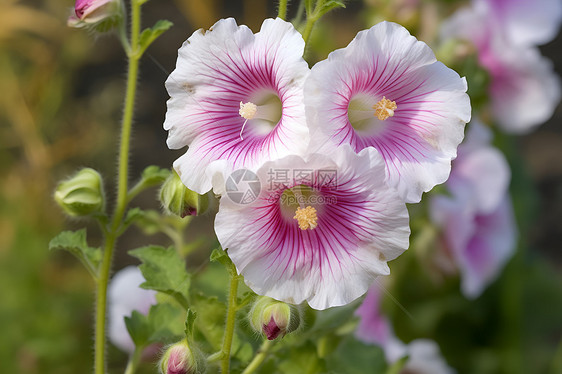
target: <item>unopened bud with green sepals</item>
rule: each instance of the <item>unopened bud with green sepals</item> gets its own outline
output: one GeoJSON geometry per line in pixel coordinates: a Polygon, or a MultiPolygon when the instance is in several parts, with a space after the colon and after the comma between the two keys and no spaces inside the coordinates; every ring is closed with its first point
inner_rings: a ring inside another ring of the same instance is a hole
{"type": "Polygon", "coordinates": [[[164,208],[168,213],[177,215],[182,217],[205,214],[209,207],[209,194],[200,195],[190,190],[183,184],[175,171],[165,180],[160,193],[160,199],[164,208]]]}
{"type": "Polygon", "coordinates": [[[250,323],[254,330],[264,335],[269,340],[273,340],[296,330],[300,327],[302,316],[299,307],[275,300],[268,297],[262,296],[257,299],[250,312],[250,323]]]}
{"type": "Polygon", "coordinates": [[[161,374],[186,374],[205,373],[205,363],[200,354],[197,350],[193,350],[188,344],[187,339],[183,339],[183,340],[170,346],[169,346],[161,360],[159,365],[161,374]]]}
{"type": "Polygon", "coordinates": [[[56,202],[61,206],[66,213],[72,216],[85,216],[103,212],[105,203],[102,180],[101,176],[96,170],[89,168],[84,168],[75,174],[74,176],[67,180],[59,183],[55,191],[54,197],[56,202]]]}

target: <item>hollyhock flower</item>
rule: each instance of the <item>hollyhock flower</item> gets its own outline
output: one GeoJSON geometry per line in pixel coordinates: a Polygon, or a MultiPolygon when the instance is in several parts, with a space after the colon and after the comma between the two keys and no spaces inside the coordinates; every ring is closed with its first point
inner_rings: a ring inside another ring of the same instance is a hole
{"type": "Polygon", "coordinates": [[[470,124],[469,142],[459,148],[459,158],[454,162],[450,180],[446,184],[452,196],[435,196],[431,201],[431,217],[436,224],[442,227],[445,243],[461,273],[461,288],[466,297],[473,298],[479,296],[488,284],[496,279],[504,265],[513,253],[516,242],[516,231],[512,208],[507,189],[510,177],[510,172],[506,160],[500,152],[488,144],[481,135],[487,130],[476,122],[470,124]]]}
{"type": "Polygon", "coordinates": [[[477,3],[471,8],[462,9],[444,24],[442,33],[445,38],[458,38],[470,41],[477,49],[479,64],[489,73],[491,82],[489,89],[491,110],[500,127],[505,131],[511,133],[522,133],[529,132],[552,116],[561,96],[559,78],[554,72],[552,63],[541,55],[537,48],[513,45],[506,37],[504,30],[500,29],[489,7],[481,3],[477,3]]]}
{"type": "Polygon", "coordinates": [[[490,15],[494,20],[494,24],[497,28],[502,30],[511,43],[517,45],[537,45],[544,44],[554,39],[559,29],[562,19],[562,2],[559,0],[536,0],[532,1],[524,0],[474,0],[475,6],[488,8],[490,15]]]}
{"type": "Polygon", "coordinates": [[[331,155],[312,154],[306,160],[294,155],[266,163],[255,172],[261,188],[253,199],[238,201],[236,196],[228,193],[221,198],[219,210],[215,220],[215,229],[218,239],[247,283],[256,293],[294,304],[307,300],[311,308],[320,309],[347,304],[362,295],[377,276],[390,274],[387,262],[399,256],[408,246],[409,231],[407,210],[401,198],[384,183],[384,160],[374,148],[368,148],[357,155],[348,145],[333,150],[331,155]]]}
{"type": "Polygon", "coordinates": [[[138,286],[146,281],[137,266],[128,266],[115,274],[108,288],[109,300],[108,314],[109,316],[109,331],[108,335],[111,342],[120,349],[131,354],[134,352],[135,346],[129,334],[123,317],[130,316],[134,310],[147,315],[151,305],[156,304],[155,291],[142,289],[138,286]]]}
{"type": "Polygon", "coordinates": [[[439,347],[434,341],[426,339],[417,339],[406,345],[395,336],[391,325],[387,317],[383,315],[380,309],[381,295],[381,286],[375,283],[370,288],[361,306],[357,309],[356,314],[360,319],[355,335],[359,340],[369,344],[379,345],[383,350],[388,363],[391,364],[408,354],[409,358],[402,368],[400,373],[407,374],[451,374],[455,372],[446,363],[440,353],[439,347]]]}
{"type": "Polygon", "coordinates": [[[244,167],[255,167],[265,161],[304,151],[307,143],[308,132],[305,124],[302,88],[309,69],[303,58],[304,40],[291,24],[280,19],[266,19],[259,33],[254,34],[245,26],[238,26],[233,18],[219,20],[209,31],[196,31],[180,48],[176,68],[165,83],[170,96],[164,128],[169,131],[167,143],[170,148],[178,149],[188,145],[188,151],[173,164],[186,187],[201,194],[211,190],[211,180],[206,174],[208,166],[220,159],[229,170],[244,167]]]}
{"type": "MultiPolygon", "coordinates": [[[[80,28],[98,25],[105,29],[108,29],[116,24],[123,17],[123,5],[121,0],[76,0],[74,12],[68,19],[68,26],[80,28]],[[107,23],[104,25],[100,24],[107,23]]],[[[98,30],[102,32],[106,30],[98,30]]]]}
{"type": "Polygon", "coordinates": [[[386,165],[385,178],[407,202],[419,202],[422,193],[445,181],[450,173],[450,162],[456,155],[456,149],[463,137],[464,124],[470,120],[470,106],[465,79],[436,60],[434,54],[428,46],[409,34],[407,30],[398,24],[382,22],[358,34],[346,48],[332,52],[326,60],[315,64],[305,86],[305,107],[313,141],[312,148],[326,153],[335,145],[350,144],[356,152],[368,147],[375,147],[384,158],[386,165]]]}

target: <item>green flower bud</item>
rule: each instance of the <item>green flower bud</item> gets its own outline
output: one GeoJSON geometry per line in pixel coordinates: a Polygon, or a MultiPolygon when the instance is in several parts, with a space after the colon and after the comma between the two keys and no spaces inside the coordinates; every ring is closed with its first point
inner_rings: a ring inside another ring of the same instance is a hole
{"type": "Polygon", "coordinates": [[[100,175],[96,170],[89,168],[84,168],[77,173],[72,177],[66,181],[60,182],[55,191],[54,197],[56,202],[61,206],[66,213],[72,216],[84,216],[93,214],[103,212],[105,203],[104,194],[102,186],[102,180],[100,175]]]}
{"type": "Polygon", "coordinates": [[[288,304],[264,296],[259,298],[254,304],[250,312],[250,323],[254,330],[264,335],[269,340],[273,340],[280,336],[282,337],[289,333],[298,329],[301,324],[301,310],[296,306],[288,304]]]}
{"type": "Polygon", "coordinates": [[[161,360],[159,365],[161,374],[188,374],[203,373],[205,370],[205,363],[198,351],[194,351],[190,348],[186,339],[170,346],[165,353],[161,360]]]}
{"type": "Polygon", "coordinates": [[[164,208],[168,213],[177,215],[183,217],[194,215],[200,215],[205,213],[209,207],[209,194],[200,195],[186,188],[175,171],[165,181],[160,192],[160,199],[164,208]]]}

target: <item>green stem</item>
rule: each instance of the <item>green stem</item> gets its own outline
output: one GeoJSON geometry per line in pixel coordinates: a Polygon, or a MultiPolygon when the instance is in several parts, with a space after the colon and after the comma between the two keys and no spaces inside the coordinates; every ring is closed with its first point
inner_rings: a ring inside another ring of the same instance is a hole
{"type": "Polygon", "coordinates": [[[140,54],[136,52],[139,48],[140,18],[140,5],[133,0],[131,18],[131,49],[128,53],[129,62],[127,80],[127,87],[124,112],[122,121],[118,173],[118,191],[117,202],[113,218],[105,239],[105,246],[97,287],[95,342],[95,354],[94,369],[95,374],[105,374],[106,313],[107,303],[107,289],[115,245],[128,200],[127,198],[128,158],[132,123],[140,54]]]}
{"type": "Polygon", "coordinates": [[[280,0],[279,3],[278,17],[284,20],[286,19],[287,10],[287,6],[288,0],[280,0]]]}
{"type": "Polygon", "coordinates": [[[308,45],[309,38],[312,32],[314,26],[317,20],[317,17],[309,16],[308,15],[306,23],[305,28],[302,35],[305,42],[305,52],[308,45]]]}
{"type": "Polygon", "coordinates": [[[257,370],[258,368],[263,362],[267,356],[269,352],[269,350],[273,344],[273,341],[265,340],[264,342],[258,351],[258,352],[250,363],[245,369],[242,373],[243,374],[250,374],[257,370]]]}
{"type": "Polygon", "coordinates": [[[130,357],[124,374],[134,374],[136,371],[140,362],[142,354],[142,348],[138,349],[136,347],[134,352],[130,357]]]}
{"type": "Polygon", "coordinates": [[[230,273],[230,287],[225,331],[222,348],[221,369],[221,373],[225,374],[229,373],[230,362],[230,358],[233,336],[234,336],[235,320],[237,308],[237,295],[239,279],[239,276],[234,273],[230,273]]]}

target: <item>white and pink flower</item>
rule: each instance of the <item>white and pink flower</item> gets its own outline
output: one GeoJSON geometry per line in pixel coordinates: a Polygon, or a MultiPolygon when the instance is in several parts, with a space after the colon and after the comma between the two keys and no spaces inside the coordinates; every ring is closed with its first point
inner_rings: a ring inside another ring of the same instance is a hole
{"type": "Polygon", "coordinates": [[[129,317],[134,310],[144,314],[148,313],[151,306],[156,304],[156,292],[152,290],[146,290],[139,287],[145,280],[139,268],[135,266],[129,266],[117,272],[114,276],[108,288],[109,301],[108,312],[109,329],[108,334],[110,341],[120,349],[131,354],[135,351],[135,346],[129,334],[123,317],[129,317]]]}
{"type": "Polygon", "coordinates": [[[303,92],[304,81],[309,72],[308,66],[302,57],[305,44],[301,36],[291,24],[278,18],[265,20],[260,31],[255,34],[245,26],[238,26],[233,18],[219,20],[209,31],[196,31],[180,48],[176,68],[165,83],[170,96],[164,128],[169,131],[167,143],[170,148],[178,149],[189,145],[187,152],[174,163],[174,167],[188,188],[202,194],[211,189],[211,181],[206,169],[214,162],[221,161],[230,170],[245,167],[250,168],[257,167],[266,161],[304,152],[308,141],[308,131],[304,115],[303,92]]]}
{"type": "MultiPolygon", "coordinates": [[[[444,24],[442,32],[444,39],[455,38],[464,39],[472,43],[477,49],[479,63],[490,75],[491,80],[489,89],[491,111],[499,126],[505,131],[511,133],[527,133],[550,118],[559,102],[561,95],[559,78],[555,73],[551,62],[542,56],[536,47],[512,43],[508,29],[502,29],[502,24],[498,22],[493,8],[484,0],[476,3],[470,8],[465,8],[460,10],[444,24]]],[[[530,8],[535,6],[533,2],[526,2],[530,8]]]]}
{"type": "Polygon", "coordinates": [[[262,187],[253,201],[247,199],[244,205],[223,195],[215,222],[215,229],[218,239],[248,284],[256,293],[294,304],[298,304],[306,300],[315,310],[344,305],[364,294],[377,276],[390,274],[387,262],[395,258],[407,249],[409,236],[408,215],[404,202],[384,181],[385,167],[381,155],[373,148],[366,149],[357,154],[347,145],[332,150],[331,156],[312,154],[305,159],[295,155],[264,163],[256,172],[262,187]]]}
{"type": "Polygon", "coordinates": [[[382,22],[369,29],[359,32],[347,47],[330,53],[328,59],[315,64],[305,85],[305,103],[307,120],[311,129],[311,149],[326,152],[341,144],[350,144],[356,152],[369,147],[377,148],[386,163],[385,178],[407,202],[419,202],[422,194],[448,178],[451,160],[456,157],[456,148],[463,138],[464,124],[470,120],[470,106],[465,79],[438,61],[429,47],[409,34],[407,30],[398,24],[382,22]]]}
{"type": "Polygon", "coordinates": [[[511,44],[525,46],[545,44],[554,39],[559,29],[562,22],[562,2],[558,0],[473,0],[473,4],[477,7],[483,7],[487,8],[494,25],[497,29],[502,31],[511,44]]]}
{"type": "Polygon", "coordinates": [[[517,232],[508,191],[510,176],[509,166],[500,151],[489,145],[490,133],[480,123],[473,121],[470,125],[467,143],[460,146],[458,159],[454,161],[450,179],[446,184],[452,196],[437,195],[431,199],[431,216],[433,221],[442,228],[445,244],[461,273],[461,289],[465,296],[472,298],[478,297],[488,285],[497,278],[506,262],[512,255],[515,249],[517,232]]]}

